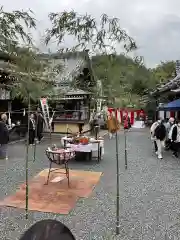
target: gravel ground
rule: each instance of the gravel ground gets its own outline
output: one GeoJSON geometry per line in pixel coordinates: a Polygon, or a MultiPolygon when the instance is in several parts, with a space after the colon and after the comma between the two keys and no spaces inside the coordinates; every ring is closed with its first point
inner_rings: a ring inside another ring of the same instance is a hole
{"type": "MultiPolygon", "coordinates": [[[[25,221],[25,216],[24,211],[15,209],[5,208],[0,208],[0,224],[1,228],[0,235],[0,239],[5,240],[13,240],[17,239],[23,231],[33,223],[41,219],[48,218],[55,218],[65,223],[72,231],[75,236],[80,240],[107,239],[119,239],[123,240],[132,239],[136,240],[167,239],[180,239],[180,223],[179,219],[180,207],[180,164],[179,160],[173,159],[169,153],[165,153],[164,159],[159,161],[153,154],[151,144],[146,130],[134,131],[128,133],[128,170],[124,170],[124,140],[123,133],[119,134],[120,176],[120,236],[114,237],[115,226],[116,222],[116,179],[115,140],[105,140],[105,154],[104,159],[100,164],[96,164],[96,161],[89,163],[88,162],[82,163],[77,162],[71,163],[71,168],[99,171],[104,173],[92,196],[87,199],[78,201],[75,209],[68,215],[64,216],[46,213],[32,212],[29,213],[29,219],[25,221]]],[[[6,163],[0,160],[0,173],[1,177],[0,186],[0,198],[3,198],[16,190],[18,185],[24,182],[25,178],[24,168],[25,162],[24,163],[25,148],[22,143],[10,146],[10,158],[6,163]]],[[[44,155],[44,151],[47,146],[46,142],[38,147],[37,152],[37,158],[35,163],[31,160],[29,164],[30,170],[30,175],[33,176],[41,170],[48,166],[48,161],[44,155]]]]}

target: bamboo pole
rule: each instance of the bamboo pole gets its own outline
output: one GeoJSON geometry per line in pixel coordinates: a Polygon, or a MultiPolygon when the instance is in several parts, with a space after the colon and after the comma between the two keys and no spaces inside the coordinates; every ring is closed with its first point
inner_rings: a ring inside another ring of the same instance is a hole
{"type": "Polygon", "coordinates": [[[31,106],[30,99],[30,95],[28,92],[28,125],[27,138],[26,145],[27,143],[26,148],[26,159],[25,163],[26,173],[26,205],[25,209],[26,213],[25,216],[26,214],[26,219],[28,219],[28,208],[29,200],[28,202],[29,198],[28,200],[29,188],[28,175],[29,169],[28,169],[29,153],[29,137],[30,121],[29,123],[30,115],[30,110],[31,106]]]}
{"type": "Polygon", "coordinates": [[[55,111],[54,113],[53,111],[52,117],[50,119],[49,124],[48,122],[49,126],[49,133],[50,141],[50,145],[52,148],[52,123],[55,111]]]}
{"type": "Polygon", "coordinates": [[[69,126],[70,125],[66,124],[66,136],[68,139],[68,135],[69,131],[68,133],[69,126]]]}
{"type": "MultiPolygon", "coordinates": [[[[34,156],[33,160],[35,163],[36,157],[37,143],[37,136],[38,138],[37,134],[38,128],[37,129],[39,118],[39,112],[37,115],[36,123],[35,136],[35,141],[34,152],[34,156]]],[[[39,108],[39,103],[38,106],[39,108]]]]}
{"type": "Polygon", "coordinates": [[[52,148],[52,124],[49,123],[49,131],[50,129],[49,133],[50,139],[50,144],[52,148]]]}
{"type": "Polygon", "coordinates": [[[127,169],[127,131],[128,130],[124,129],[124,143],[125,153],[124,151],[125,155],[125,169],[127,169]]]}
{"type": "MultiPolygon", "coordinates": [[[[117,131],[118,127],[119,126],[116,126],[116,181],[117,181],[116,186],[117,190],[116,203],[116,235],[119,235],[120,233],[120,190],[119,192],[120,184],[120,177],[119,164],[119,160],[118,143],[118,135],[117,131]]],[[[116,125],[117,125],[117,122],[116,120],[116,125]]]]}

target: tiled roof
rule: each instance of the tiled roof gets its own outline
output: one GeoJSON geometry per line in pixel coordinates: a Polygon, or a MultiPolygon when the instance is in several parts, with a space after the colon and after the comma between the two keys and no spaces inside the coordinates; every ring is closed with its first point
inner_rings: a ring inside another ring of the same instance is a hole
{"type": "Polygon", "coordinates": [[[177,76],[166,83],[164,84],[160,84],[162,85],[158,86],[156,90],[152,92],[152,95],[156,95],[158,93],[162,93],[168,91],[173,90],[177,88],[179,88],[180,84],[180,75],[177,75],[177,76]]]}
{"type": "Polygon", "coordinates": [[[58,87],[54,89],[54,95],[59,95],[61,93],[67,95],[65,96],[72,95],[88,95],[92,94],[90,92],[79,89],[75,89],[70,87],[71,86],[67,86],[63,87],[58,87]]]}
{"type": "Polygon", "coordinates": [[[52,68],[58,65],[62,65],[62,70],[54,79],[58,86],[59,85],[69,85],[70,82],[81,74],[83,69],[86,65],[87,64],[86,61],[87,53],[85,52],[66,52],[68,53],[63,53],[43,54],[39,55],[43,58],[45,58],[52,62],[52,68]]]}

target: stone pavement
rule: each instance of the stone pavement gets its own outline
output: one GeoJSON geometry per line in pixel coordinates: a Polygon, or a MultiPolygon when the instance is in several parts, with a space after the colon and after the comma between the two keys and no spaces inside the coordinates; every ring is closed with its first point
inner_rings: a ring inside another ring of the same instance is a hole
{"type": "MultiPolygon", "coordinates": [[[[73,211],[68,215],[63,216],[46,213],[34,212],[29,212],[29,219],[25,221],[24,211],[16,209],[4,208],[0,208],[0,239],[5,240],[15,240],[29,226],[34,222],[46,218],[55,218],[65,223],[70,228],[77,239],[87,240],[100,239],[118,239],[149,240],[153,239],[157,240],[180,239],[180,223],[179,219],[180,213],[180,160],[172,158],[170,153],[165,153],[163,160],[158,160],[152,151],[152,146],[148,134],[148,130],[133,131],[128,132],[128,170],[124,170],[124,139],[123,132],[119,133],[119,151],[120,173],[120,236],[114,237],[116,218],[116,165],[115,140],[105,140],[105,155],[103,161],[98,165],[96,161],[92,162],[72,162],[70,168],[99,171],[103,171],[103,175],[100,182],[90,198],[79,201],[73,211]]],[[[25,162],[24,160],[25,150],[24,144],[20,143],[15,145],[10,145],[10,159],[6,162],[0,161],[0,198],[4,198],[8,194],[14,192],[18,185],[25,181],[25,162]]],[[[48,161],[44,155],[44,151],[48,145],[47,140],[37,148],[37,158],[35,162],[29,161],[30,176],[34,176],[38,172],[48,166],[48,161]]],[[[33,152],[29,153],[32,157],[33,152]]]]}

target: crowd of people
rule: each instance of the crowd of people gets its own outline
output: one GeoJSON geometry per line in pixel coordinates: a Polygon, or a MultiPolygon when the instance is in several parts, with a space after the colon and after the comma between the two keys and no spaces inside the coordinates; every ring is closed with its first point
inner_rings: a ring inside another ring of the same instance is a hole
{"type": "Polygon", "coordinates": [[[154,150],[159,160],[163,158],[162,153],[162,151],[163,147],[164,147],[166,151],[172,151],[173,156],[177,158],[178,158],[178,154],[180,147],[180,120],[176,120],[172,117],[164,121],[162,119],[158,119],[157,121],[153,123],[150,130],[151,138],[154,143],[154,150]]]}
{"type": "MultiPolygon", "coordinates": [[[[43,132],[44,120],[43,116],[40,111],[39,107],[35,113],[31,113],[29,120],[29,135],[28,137],[29,145],[33,145],[35,144],[35,140],[39,144],[43,137],[43,132]]],[[[9,129],[7,123],[7,116],[4,112],[1,116],[0,123],[0,159],[8,159],[7,149],[9,140],[9,129]]]]}

